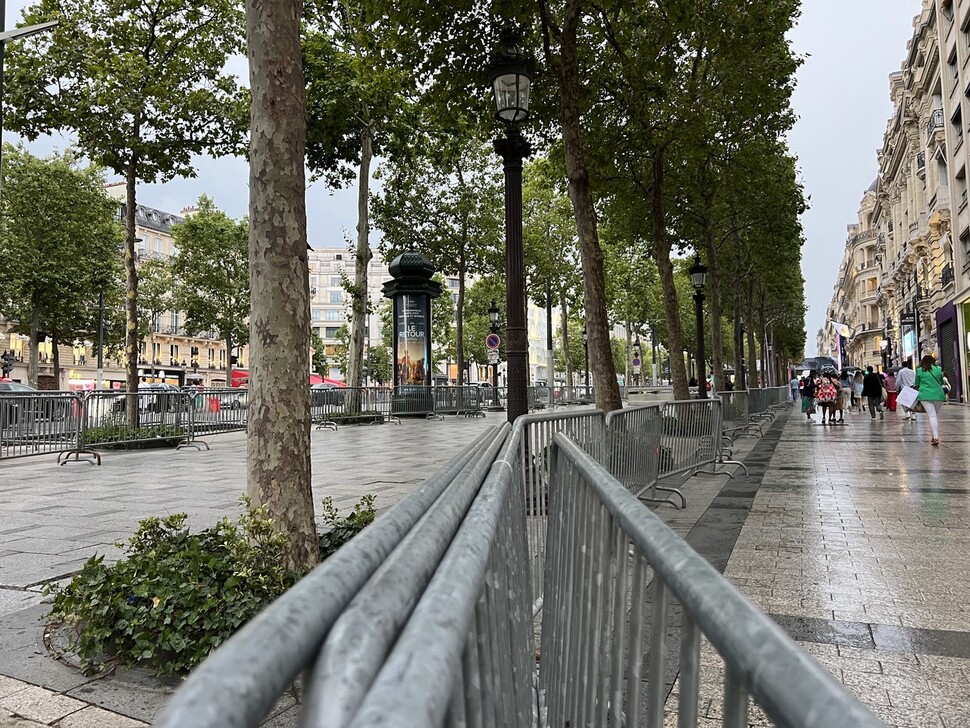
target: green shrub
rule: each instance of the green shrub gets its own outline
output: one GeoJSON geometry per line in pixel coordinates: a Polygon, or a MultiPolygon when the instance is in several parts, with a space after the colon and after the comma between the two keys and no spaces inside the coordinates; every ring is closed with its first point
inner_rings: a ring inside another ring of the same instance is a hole
{"type": "Polygon", "coordinates": [[[84,435],[85,445],[125,443],[136,441],[165,440],[180,440],[187,437],[180,426],[172,424],[147,424],[135,429],[128,427],[127,419],[124,413],[113,413],[102,418],[98,427],[93,427],[86,430],[84,435]]]}
{"type": "MultiPolygon", "coordinates": [[[[123,559],[107,565],[103,556],[93,556],[65,588],[51,587],[46,591],[55,595],[49,620],[68,629],[68,647],[78,654],[84,672],[97,672],[114,663],[147,666],[164,675],[185,674],[206,658],[210,652],[296,582],[298,575],[285,567],[289,539],[276,531],[264,507],[256,507],[243,497],[244,512],[235,523],[226,517],[212,527],[192,534],[186,525],[187,514],[145,518],[126,544],[117,544],[126,551],[123,559]]],[[[329,529],[320,536],[322,561],[374,519],[373,496],[365,496],[346,519],[339,518],[330,499],[323,501],[324,520],[329,529]]]]}
{"type": "Polygon", "coordinates": [[[322,515],[325,529],[319,534],[319,557],[321,562],[327,558],[374,520],[376,513],[374,508],[375,496],[366,494],[355,506],[347,518],[340,518],[331,498],[324,498],[322,504],[322,515]]]}

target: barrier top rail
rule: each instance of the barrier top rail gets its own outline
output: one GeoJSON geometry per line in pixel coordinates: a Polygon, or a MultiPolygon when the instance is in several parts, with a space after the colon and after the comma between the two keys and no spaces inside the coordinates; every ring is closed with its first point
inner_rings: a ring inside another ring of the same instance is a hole
{"type": "Polygon", "coordinates": [[[311,572],[243,627],[198,666],[170,700],[154,725],[161,728],[253,728],[263,720],[289,685],[314,659],[327,633],[346,606],[428,509],[477,454],[496,438],[504,436],[508,428],[490,428],[442,468],[355,538],[311,572]]]}
{"type": "Polygon", "coordinates": [[[779,725],[801,728],[824,726],[828,728],[885,728],[885,724],[804,652],[768,617],[752,604],[725,578],[615,479],[593,458],[565,436],[557,434],[554,440],[559,456],[570,460],[636,548],[647,560],[724,660],[727,669],[755,699],[770,719],[779,725]]]}

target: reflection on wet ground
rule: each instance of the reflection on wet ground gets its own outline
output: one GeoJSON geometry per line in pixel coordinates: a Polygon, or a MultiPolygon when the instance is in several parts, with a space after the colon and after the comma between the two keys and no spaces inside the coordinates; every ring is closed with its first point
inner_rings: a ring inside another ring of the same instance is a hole
{"type": "Polygon", "coordinates": [[[725,569],[725,574],[891,726],[970,727],[970,426],[970,408],[955,405],[942,408],[941,447],[931,447],[924,415],[915,423],[902,421],[895,413],[875,422],[863,414],[848,414],[845,426],[822,427],[793,416],[785,425],[725,569]]]}

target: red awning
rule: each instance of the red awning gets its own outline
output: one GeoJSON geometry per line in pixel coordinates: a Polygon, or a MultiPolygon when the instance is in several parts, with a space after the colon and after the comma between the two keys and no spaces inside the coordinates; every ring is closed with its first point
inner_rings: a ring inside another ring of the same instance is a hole
{"type": "Polygon", "coordinates": [[[240,369],[232,369],[232,380],[230,386],[236,388],[248,386],[249,375],[249,371],[240,369]]]}

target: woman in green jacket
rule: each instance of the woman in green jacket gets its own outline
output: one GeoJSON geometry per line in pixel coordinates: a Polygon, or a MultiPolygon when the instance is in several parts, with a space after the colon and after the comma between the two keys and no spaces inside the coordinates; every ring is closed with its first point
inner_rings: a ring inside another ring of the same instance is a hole
{"type": "Polygon", "coordinates": [[[925,355],[920,361],[920,365],[916,372],[915,388],[920,392],[918,400],[922,405],[929,419],[932,437],[931,445],[939,446],[939,420],[938,415],[939,409],[947,398],[943,388],[944,379],[942,369],[935,364],[935,359],[930,355],[925,355]]]}

